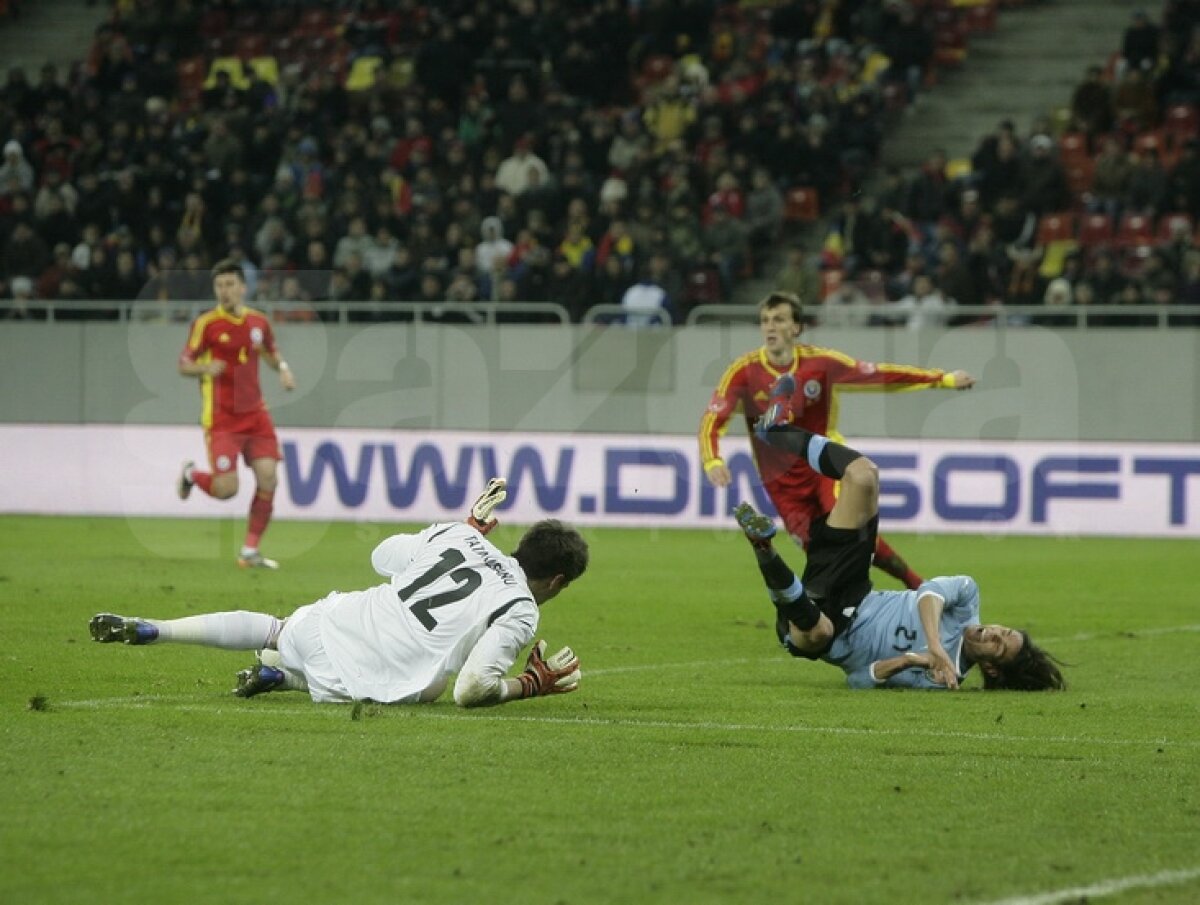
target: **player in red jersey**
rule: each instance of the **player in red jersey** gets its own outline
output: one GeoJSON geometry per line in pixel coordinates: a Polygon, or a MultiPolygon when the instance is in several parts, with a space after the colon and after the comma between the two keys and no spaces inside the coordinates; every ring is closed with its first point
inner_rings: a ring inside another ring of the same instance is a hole
{"type": "Polygon", "coordinates": [[[238,560],[240,567],[277,569],[279,564],[258,552],[259,541],[270,520],[277,481],[277,462],[282,458],[273,423],[261,393],[258,372],[259,359],[279,373],[281,385],[289,391],[295,388],[294,375],[278,352],[269,320],[262,313],[243,305],[246,288],[243,270],[235,261],[227,260],[217,263],[212,272],[217,307],[201,314],[193,323],[178,364],[181,375],[199,378],[202,401],[201,423],[204,428],[210,471],[198,471],[190,461],[185,463],[176,488],[181,499],[187,499],[193,486],[222,501],[235,496],[238,490],[237,459],[240,453],[255,474],[256,492],[250,508],[247,532],[238,560]]]}
{"type": "MultiPolygon", "coordinates": [[[[771,385],[785,373],[794,376],[796,389],[792,397],[792,422],[809,431],[843,441],[836,429],[839,387],[857,390],[895,391],[941,387],[963,390],[972,387],[976,380],[963,370],[949,372],[899,365],[858,361],[836,350],[797,343],[803,329],[801,301],[795,294],[774,291],[758,305],[764,346],[737,359],[725,372],[702,419],[699,434],[702,463],[709,481],[719,488],[729,485],[732,476],[719,454],[719,439],[739,405],[745,418],[759,475],[788,532],[807,550],[811,522],[832,510],[836,498],[835,481],[816,473],[793,456],[767,445],[754,435],[752,426],[765,410],[771,385]]],[[[923,581],[880,535],[872,563],[913,589],[923,581]]]]}

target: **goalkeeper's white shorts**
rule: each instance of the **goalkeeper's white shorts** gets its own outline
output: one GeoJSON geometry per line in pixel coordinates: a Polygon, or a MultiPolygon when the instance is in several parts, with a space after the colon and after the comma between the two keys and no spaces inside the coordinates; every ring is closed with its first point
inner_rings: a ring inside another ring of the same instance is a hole
{"type": "MultiPolygon", "coordinates": [[[[277,641],[281,668],[305,678],[312,701],[319,703],[349,703],[354,700],[333,665],[324,646],[320,632],[321,614],[328,598],[300,607],[287,619],[277,641]]],[[[437,699],[446,686],[447,679],[443,677],[424,690],[391,703],[415,703],[437,699]]]]}

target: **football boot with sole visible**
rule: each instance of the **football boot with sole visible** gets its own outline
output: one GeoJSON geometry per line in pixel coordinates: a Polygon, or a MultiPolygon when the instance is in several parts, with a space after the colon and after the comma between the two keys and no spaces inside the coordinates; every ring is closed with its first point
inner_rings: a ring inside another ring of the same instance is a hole
{"type": "Polygon", "coordinates": [[[777,532],[777,528],[773,520],[756,512],[748,502],[741,502],[733,509],[732,514],[747,538],[753,545],[761,547],[769,546],[772,539],[777,532]]]}
{"type": "Polygon", "coordinates": [[[159,632],[157,627],[141,619],[121,616],[116,614],[104,613],[93,616],[89,623],[89,630],[93,641],[101,643],[121,643],[133,645],[141,645],[151,643],[157,640],[159,632]]]}
{"type": "Polygon", "coordinates": [[[248,698],[280,688],[284,685],[286,677],[282,670],[262,664],[257,665],[238,671],[237,676],[237,684],[232,693],[237,697],[248,698]]]}

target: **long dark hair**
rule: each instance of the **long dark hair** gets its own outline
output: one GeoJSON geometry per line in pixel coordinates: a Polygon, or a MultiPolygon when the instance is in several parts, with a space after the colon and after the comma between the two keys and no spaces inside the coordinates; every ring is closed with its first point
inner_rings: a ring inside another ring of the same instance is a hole
{"type": "Polygon", "coordinates": [[[1063,664],[1034,643],[1026,632],[1021,631],[1023,643],[1016,657],[1011,661],[1003,664],[993,663],[990,670],[983,670],[984,690],[1046,691],[1066,689],[1067,683],[1059,668],[1063,664]]]}

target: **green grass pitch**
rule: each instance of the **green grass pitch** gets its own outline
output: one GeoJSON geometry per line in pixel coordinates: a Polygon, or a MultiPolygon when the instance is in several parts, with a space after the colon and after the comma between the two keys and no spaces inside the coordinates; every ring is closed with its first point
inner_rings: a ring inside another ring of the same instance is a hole
{"type": "MultiPolygon", "coordinates": [[[[1200,665],[1195,542],[919,536],[891,538],[924,574],[972,573],[983,588],[984,619],[1025,627],[1070,666],[1068,693],[1034,695],[981,693],[974,678],[963,692],[849,692],[836,668],[792,660],[776,647],[753,558],[734,532],[590,530],[591,572],[544,611],[541,632],[553,648],[569,642],[583,658],[584,679],[579,693],[467,713],[448,701],[408,708],[316,706],[296,693],[233,699],[233,676],[252,656],[183,646],[135,648],[91,644],[86,619],[101,610],[167,617],[238,607],[284,614],[333,590],[373,584],[368,552],[391,528],[378,525],[276,523],[265,546],[284,563],[279,573],[240,572],[231,561],[242,520],[194,521],[0,517],[0,902],[9,903],[627,903],[953,903],[1082,901],[1062,891],[1136,878],[1110,902],[1200,902],[1200,665]]],[[[493,537],[510,550],[520,529],[504,526],[493,537]]],[[[803,554],[780,546],[797,568],[803,554]]]]}

